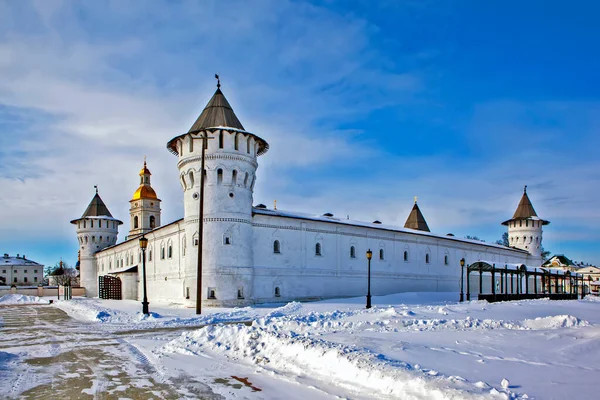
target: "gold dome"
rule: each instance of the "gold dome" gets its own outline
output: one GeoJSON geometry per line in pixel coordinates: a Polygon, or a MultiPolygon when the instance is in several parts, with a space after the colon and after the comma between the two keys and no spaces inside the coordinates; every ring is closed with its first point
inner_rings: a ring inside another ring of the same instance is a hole
{"type": "Polygon", "coordinates": [[[140,185],[134,194],[132,200],[149,199],[157,199],[157,196],[155,192],[150,185],[140,185]]]}
{"type": "Polygon", "coordinates": [[[147,175],[151,175],[151,173],[147,167],[146,164],[146,162],[144,162],[144,165],[139,174],[140,176],[147,175]]]}

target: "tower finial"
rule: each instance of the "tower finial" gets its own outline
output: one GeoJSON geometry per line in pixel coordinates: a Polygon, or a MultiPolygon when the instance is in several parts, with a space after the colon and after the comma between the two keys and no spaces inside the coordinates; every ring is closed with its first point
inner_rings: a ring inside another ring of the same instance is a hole
{"type": "Polygon", "coordinates": [[[96,185],[94,185],[95,191],[97,195],[98,193],[98,186],[96,185]]]}
{"type": "Polygon", "coordinates": [[[218,74],[215,74],[215,78],[217,79],[217,88],[220,88],[221,84],[220,83],[220,79],[218,74]]]}
{"type": "Polygon", "coordinates": [[[414,204],[417,204],[417,201],[418,197],[416,196],[414,196],[414,204]]]}
{"type": "Polygon", "coordinates": [[[524,187],[524,194],[526,194],[527,186],[526,184],[524,187]]]}
{"type": "Polygon", "coordinates": [[[146,167],[146,155],[144,155],[144,167],[146,167]]]}

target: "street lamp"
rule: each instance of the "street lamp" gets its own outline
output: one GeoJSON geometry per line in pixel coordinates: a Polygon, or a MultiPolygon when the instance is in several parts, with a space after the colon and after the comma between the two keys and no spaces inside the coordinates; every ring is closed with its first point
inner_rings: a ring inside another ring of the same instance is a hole
{"type": "Polygon", "coordinates": [[[465,259],[463,258],[462,257],[460,261],[461,271],[461,278],[460,293],[460,297],[459,301],[462,302],[464,301],[463,284],[464,286],[464,273],[465,259]]]}
{"type": "Polygon", "coordinates": [[[371,264],[372,252],[369,248],[366,253],[366,255],[368,262],[368,292],[366,297],[367,299],[366,304],[366,308],[369,309],[371,308],[371,294],[370,289],[371,269],[371,264]]]}
{"type": "Polygon", "coordinates": [[[142,259],[143,281],[143,299],[142,303],[143,309],[143,314],[149,315],[149,309],[148,307],[149,303],[147,299],[146,282],[146,258],[145,254],[148,243],[148,239],[143,236],[139,240],[139,244],[142,251],[142,259]]]}

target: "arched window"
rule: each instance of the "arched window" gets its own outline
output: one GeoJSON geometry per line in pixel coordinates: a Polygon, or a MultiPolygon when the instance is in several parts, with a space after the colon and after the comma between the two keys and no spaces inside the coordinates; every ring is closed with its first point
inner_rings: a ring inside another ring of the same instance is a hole
{"type": "Polygon", "coordinates": [[[320,243],[316,243],[315,248],[315,255],[317,256],[321,256],[322,254],[321,249],[322,251],[321,246],[321,244],[320,243]]]}
{"type": "Polygon", "coordinates": [[[194,142],[192,137],[190,135],[189,140],[189,149],[190,153],[193,152],[193,144],[194,142]]]}
{"type": "Polygon", "coordinates": [[[134,216],[134,229],[137,229],[139,224],[138,220],[138,216],[134,216]]]}
{"type": "Polygon", "coordinates": [[[273,243],[273,253],[279,254],[280,252],[280,242],[277,240],[276,239],[273,243]]]}
{"type": "Polygon", "coordinates": [[[245,173],[244,182],[244,187],[247,187],[248,180],[248,176],[249,176],[248,172],[245,173]]]}
{"type": "Polygon", "coordinates": [[[103,239],[103,238],[101,235],[99,238],[99,242],[101,243],[103,239]]]}
{"type": "Polygon", "coordinates": [[[90,227],[93,228],[94,227],[93,220],[91,220],[90,223],[90,227]]]}
{"type": "Polygon", "coordinates": [[[186,253],[186,240],[185,235],[182,240],[182,256],[185,257],[186,253]]]}
{"type": "Polygon", "coordinates": [[[448,255],[445,255],[444,258],[444,264],[447,265],[448,265],[449,261],[448,260],[448,255]]]}
{"type": "Polygon", "coordinates": [[[164,260],[165,258],[165,248],[163,247],[161,247],[161,259],[164,260]]]}
{"type": "Polygon", "coordinates": [[[193,188],[194,186],[194,175],[193,171],[189,171],[188,174],[188,179],[189,177],[190,186],[188,187],[193,188]]]}
{"type": "Polygon", "coordinates": [[[151,261],[152,261],[152,250],[150,247],[149,251],[148,260],[151,261]]]}
{"type": "Polygon", "coordinates": [[[86,220],[84,220],[83,223],[83,228],[86,228],[86,220]]]}
{"type": "Polygon", "coordinates": [[[522,227],[522,220],[519,220],[519,226],[522,227]]]}
{"type": "Polygon", "coordinates": [[[224,132],[220,131],[219,138],[219,148],[221,148],[221,150],[224,146],[224,140],[223,133],[224,132]]]}
{"type": "Polygon", "coordinates": [[[275,297],[279,297],[281,296],[280,289],[279,287],[275,287],[275,292],[274,290],[275,297]]]}
{"type": "Polygon", "coordinates": [[[356,258],[355,246],[351,246],[350,249],[350,258],[356,258]]]}
{"type": "Polygon", "coordinates": [[[237,293],[237,298],[240,299],[244,299],[243,288],[238,288],[237,293]]]}
{"type": "Polygon", "coordinates": [[[404,253],[403,257],[404,261],[408,261],[408,251],[404,251],[404,253]]]}
{"type": "Polygon", "coordinates": [[[225,234],[223,237],[223,244],[226,245],[231,245],[231,238],[230,234],[225,234]]]}
{"type": "Polygon", "coordinates": [[[172,246],[173,245],[169,244],[168,249],[168,254],[167,254],[169,259],[172,258],[172,246]]]}
{"type": "Polygon", "coordinates": [[[236,185],[237,183],[237,170],[234,169],[232,173],[232,185],[236,185]]]}
{"type": "Polygon", "coordinates": [[[222,183],[223,177],[223,170],[219,168],[217,171],[217,183],[220,184],[222,183]]]}
{"type": "Polygon", "coordinates": [[[234,137],[234,148],[235,150],[239,150],[239,134],[236,133],[234,137]]]}
{"type": "Polygon", "coordinates": [[[430,261],[429,253],[428,255],[427,253],[425,259],[426,263],[429,263],[430,261]]]}
{"type": "Polygon", "coordinates": [[[155,216],[151,216],[150,215],[149,220],[150,229],[154,229],[156,225],[155,218],[155,216]]]}
{"type": "Polygon", "coordinates": [[[88,244],[88,236],[85,236],[85,244],[88,244]]]}
{"type": "Polygon", "coordinates": [[[96,240],[95,236],[92,236],[92,243],[95,243],[96,241],[96,240]]]}
{"type": "Polygon", "coordinates": [[[384,260],[384,249],[380,249],[379,252],[379,258],[380,260],[384,260]]]}
{"type": "Polygon", "coordinates": [[[251,139],[250,136],[248,136],[247,141],[247,152],[249,155],[250,151],[250,146],[251,142],[250,144],[251,139]]]}

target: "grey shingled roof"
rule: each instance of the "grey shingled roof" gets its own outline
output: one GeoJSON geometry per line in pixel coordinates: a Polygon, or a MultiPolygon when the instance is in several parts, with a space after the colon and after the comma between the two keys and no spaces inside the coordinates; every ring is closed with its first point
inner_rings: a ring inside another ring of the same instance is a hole
{"type": "Polygon", "coordinates": [[[106,216],[112,218],[112,215],[105,204],[97,193],[96,193],[84,213],[83,212],[82,218],[91,217],[106,216]]]}
{"type": "Polygon", "coordinates": [[[223,94],[219,87],[216,91],[198,118],[192,126],[189,132],[194,132],[213,127],[228,127],[238,129],[244,131],[245,129],[235,114],[232,108],[223,94]]]}
{"type": "Polygon", "coordinates": [[[512,219],[526,219],[530,217],[537,217],[535,210],[525,190],[523,195],[515,212],[512,219]]]}
{"type": "Polygon", "coordinates": [[[416,202],[415,203],[408,217],[404,226],[406,228],[423,231],[430,232],[430,230],[416,202]]]}

